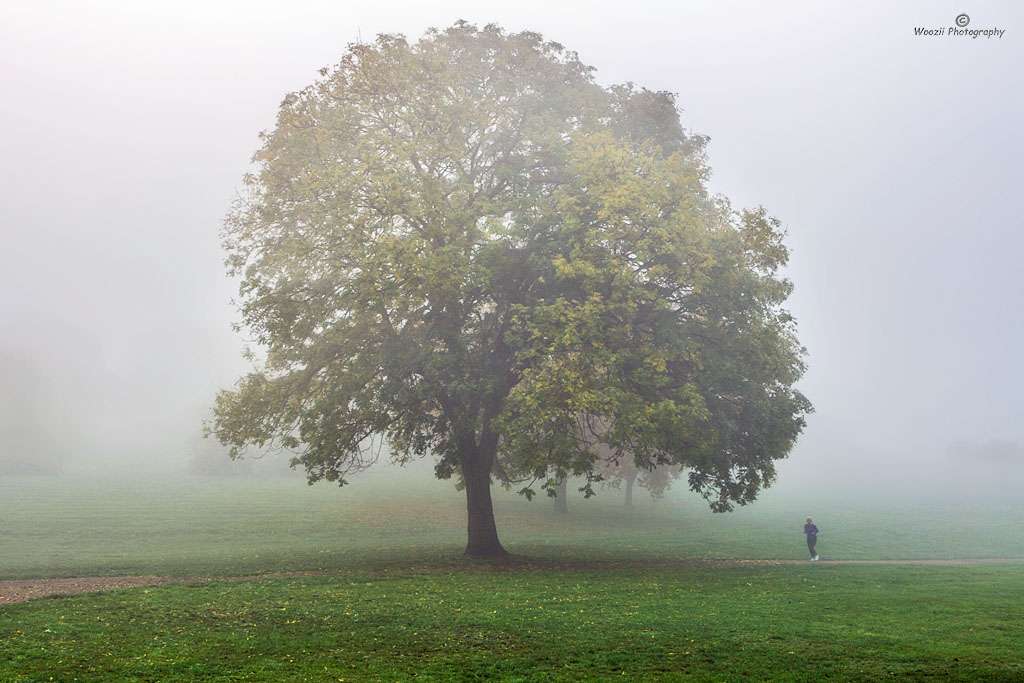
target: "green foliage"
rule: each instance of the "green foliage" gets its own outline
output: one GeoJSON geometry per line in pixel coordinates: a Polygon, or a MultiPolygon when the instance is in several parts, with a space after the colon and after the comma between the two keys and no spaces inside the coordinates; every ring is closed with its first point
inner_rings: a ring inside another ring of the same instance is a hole
{"type": "Polygon", "coordinates": [[[368,574],[124,591],[0,607],[0,678],[6,681],[205,681],[405,681],[409,680],[600,681],[610,680],[785,681],[861,681],[868,680],[1019,681],[1024,674],[1018,648],[1024,636],[1024,585],[1021,567],[699,567],[587,570],[580,569],[368,574]]]}
{"type": "Polygon", "coordinates": [[[352,46],[341,62],[310,87],[284,98],[275,131],[266,133],[244,196],[226,220],[224,239],[230,273],[241,278],[241,319],[267,353],[265,365],[219,396],[213,433],[237,452],[248,445],[288,447],[311,479],[341,482],[373,462],[373,439],[385,439],[398,462],[433,454],[441,478],[458,474],[467,484],[471,515],[491,505],[484,489],[497,456],[512,474],[544,479],[549,471],[595,477],[596,451],[579,426],[584,419],[602,419],[611,426],[599,439],[614,452],[629,452],[641,468],[663,463],[690,468],[689,484],[721,511],[750,501],[774,476],[773,461],[787,454],[812,407],[793,387],[805,368],[790,316],[781,307],[791,287],[778,273],[788,258],[779,224],[762,210],[738,213],[705,191],[704,138],[683,133],[672,95],[627,87],[600,88],[574,54],[535,35],[460,23],[411,43],[396,35],[352,46]]]}

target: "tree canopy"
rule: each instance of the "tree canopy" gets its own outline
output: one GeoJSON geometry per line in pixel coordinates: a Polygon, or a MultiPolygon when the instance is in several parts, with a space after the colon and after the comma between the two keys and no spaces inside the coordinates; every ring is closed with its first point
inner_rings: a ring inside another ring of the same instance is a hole
{"type": "Polygon", "coordinates": [[[805,370],[792,319],[782,306],[792,287],[779,271],[788,257],[780,224],[762,209],[738,212],[706,190],[705,138],[684,132],[673,95],[627,85],[602,89],[575,54],[538,36],[461,23],[411,42],[394,34],[351,46],[340,63],[307,88],[283,99],[275,130],[264,134],[243,194],[228,215],[223,234],[229,272],[240,279],[240,320],[266,352],[265,362],[218,397],[212,432],[237,455],[246,445],[287,447],[310,479],[339,482],[372,463],[383,442],[397,461],[432,455],[438,477],[461,476],[468,500],[468,555],[503,555],[491,507],[491,474],[531,476],[544,488],[572,473],[598,481],[600,452],[628,453],[641,469],[667,463],[688,468],[690,485],[721,511],[748,502],[775,477],[774,461],[788,454],[811,406],[793,386],[805,370]],[[608,427],[593,439],[593,419],[608,427]]]}

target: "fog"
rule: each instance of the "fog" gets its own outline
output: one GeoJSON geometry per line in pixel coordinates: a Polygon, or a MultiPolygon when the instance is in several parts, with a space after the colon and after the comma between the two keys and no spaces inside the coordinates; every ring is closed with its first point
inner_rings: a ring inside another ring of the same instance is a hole
{"type": "Polygon", "coordinates": [[[337,62],[350,42],[393,31],[416,39],[430,26],[446,27],[458,19],[536,31],[578,52],[604,85],[625,81],[678,93],[685,127],[708,136],[713,188],[741,208],[763,204],[787,226],[795,291],[790,302],[810,368],[800,387],[817,408],[791,457],[780,465],[780,482],[856,483],[923,475],[927,484],[1020,481],[1024,468],[1022,404],[1024,327],[1021,217],[1017,205],[1024,149],[1024,97],[1018,83],[1024,62],[1024,11],[1015,3],[798,3],[581,3],[377,2],[207,3],[41,2],[0,7],[0,209],[0,410],[0,473],[186,472],[215,390],[229,386],[245,368],[243,335],[232,331],[234,284],[225,277],[217,232],[263,130],[271,128],[282,96],[313,81],[319,68],[337,62]],[[947,27],[966,9],[973,28],[1006,30],[1001,37],[914,36],[914,27],[947,27]]]}

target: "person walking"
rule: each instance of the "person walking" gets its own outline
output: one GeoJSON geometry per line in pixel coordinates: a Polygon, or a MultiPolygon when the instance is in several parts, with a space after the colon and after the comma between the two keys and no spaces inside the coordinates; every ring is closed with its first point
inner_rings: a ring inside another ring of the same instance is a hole
{"type": "Polygon", "coordinates": [[[819,557],[816,552],[815,547],[819,530],[817,526],[813,522],[812,518],[808,517],[804,526],[804,532],[806,536],[808,548],[811,556],[811,561],[818,561],[819,557]]]}

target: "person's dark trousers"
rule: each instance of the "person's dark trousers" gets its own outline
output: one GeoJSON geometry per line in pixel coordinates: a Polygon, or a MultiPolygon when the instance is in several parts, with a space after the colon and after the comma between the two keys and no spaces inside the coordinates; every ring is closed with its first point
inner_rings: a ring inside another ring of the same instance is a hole
{"type": "Polygon", "coordinates": [[[816,535],[808,534],[807,537],[807,543],[810,554],[812,558],[816,556],[815,548],[816,542],[816,535]]]}

